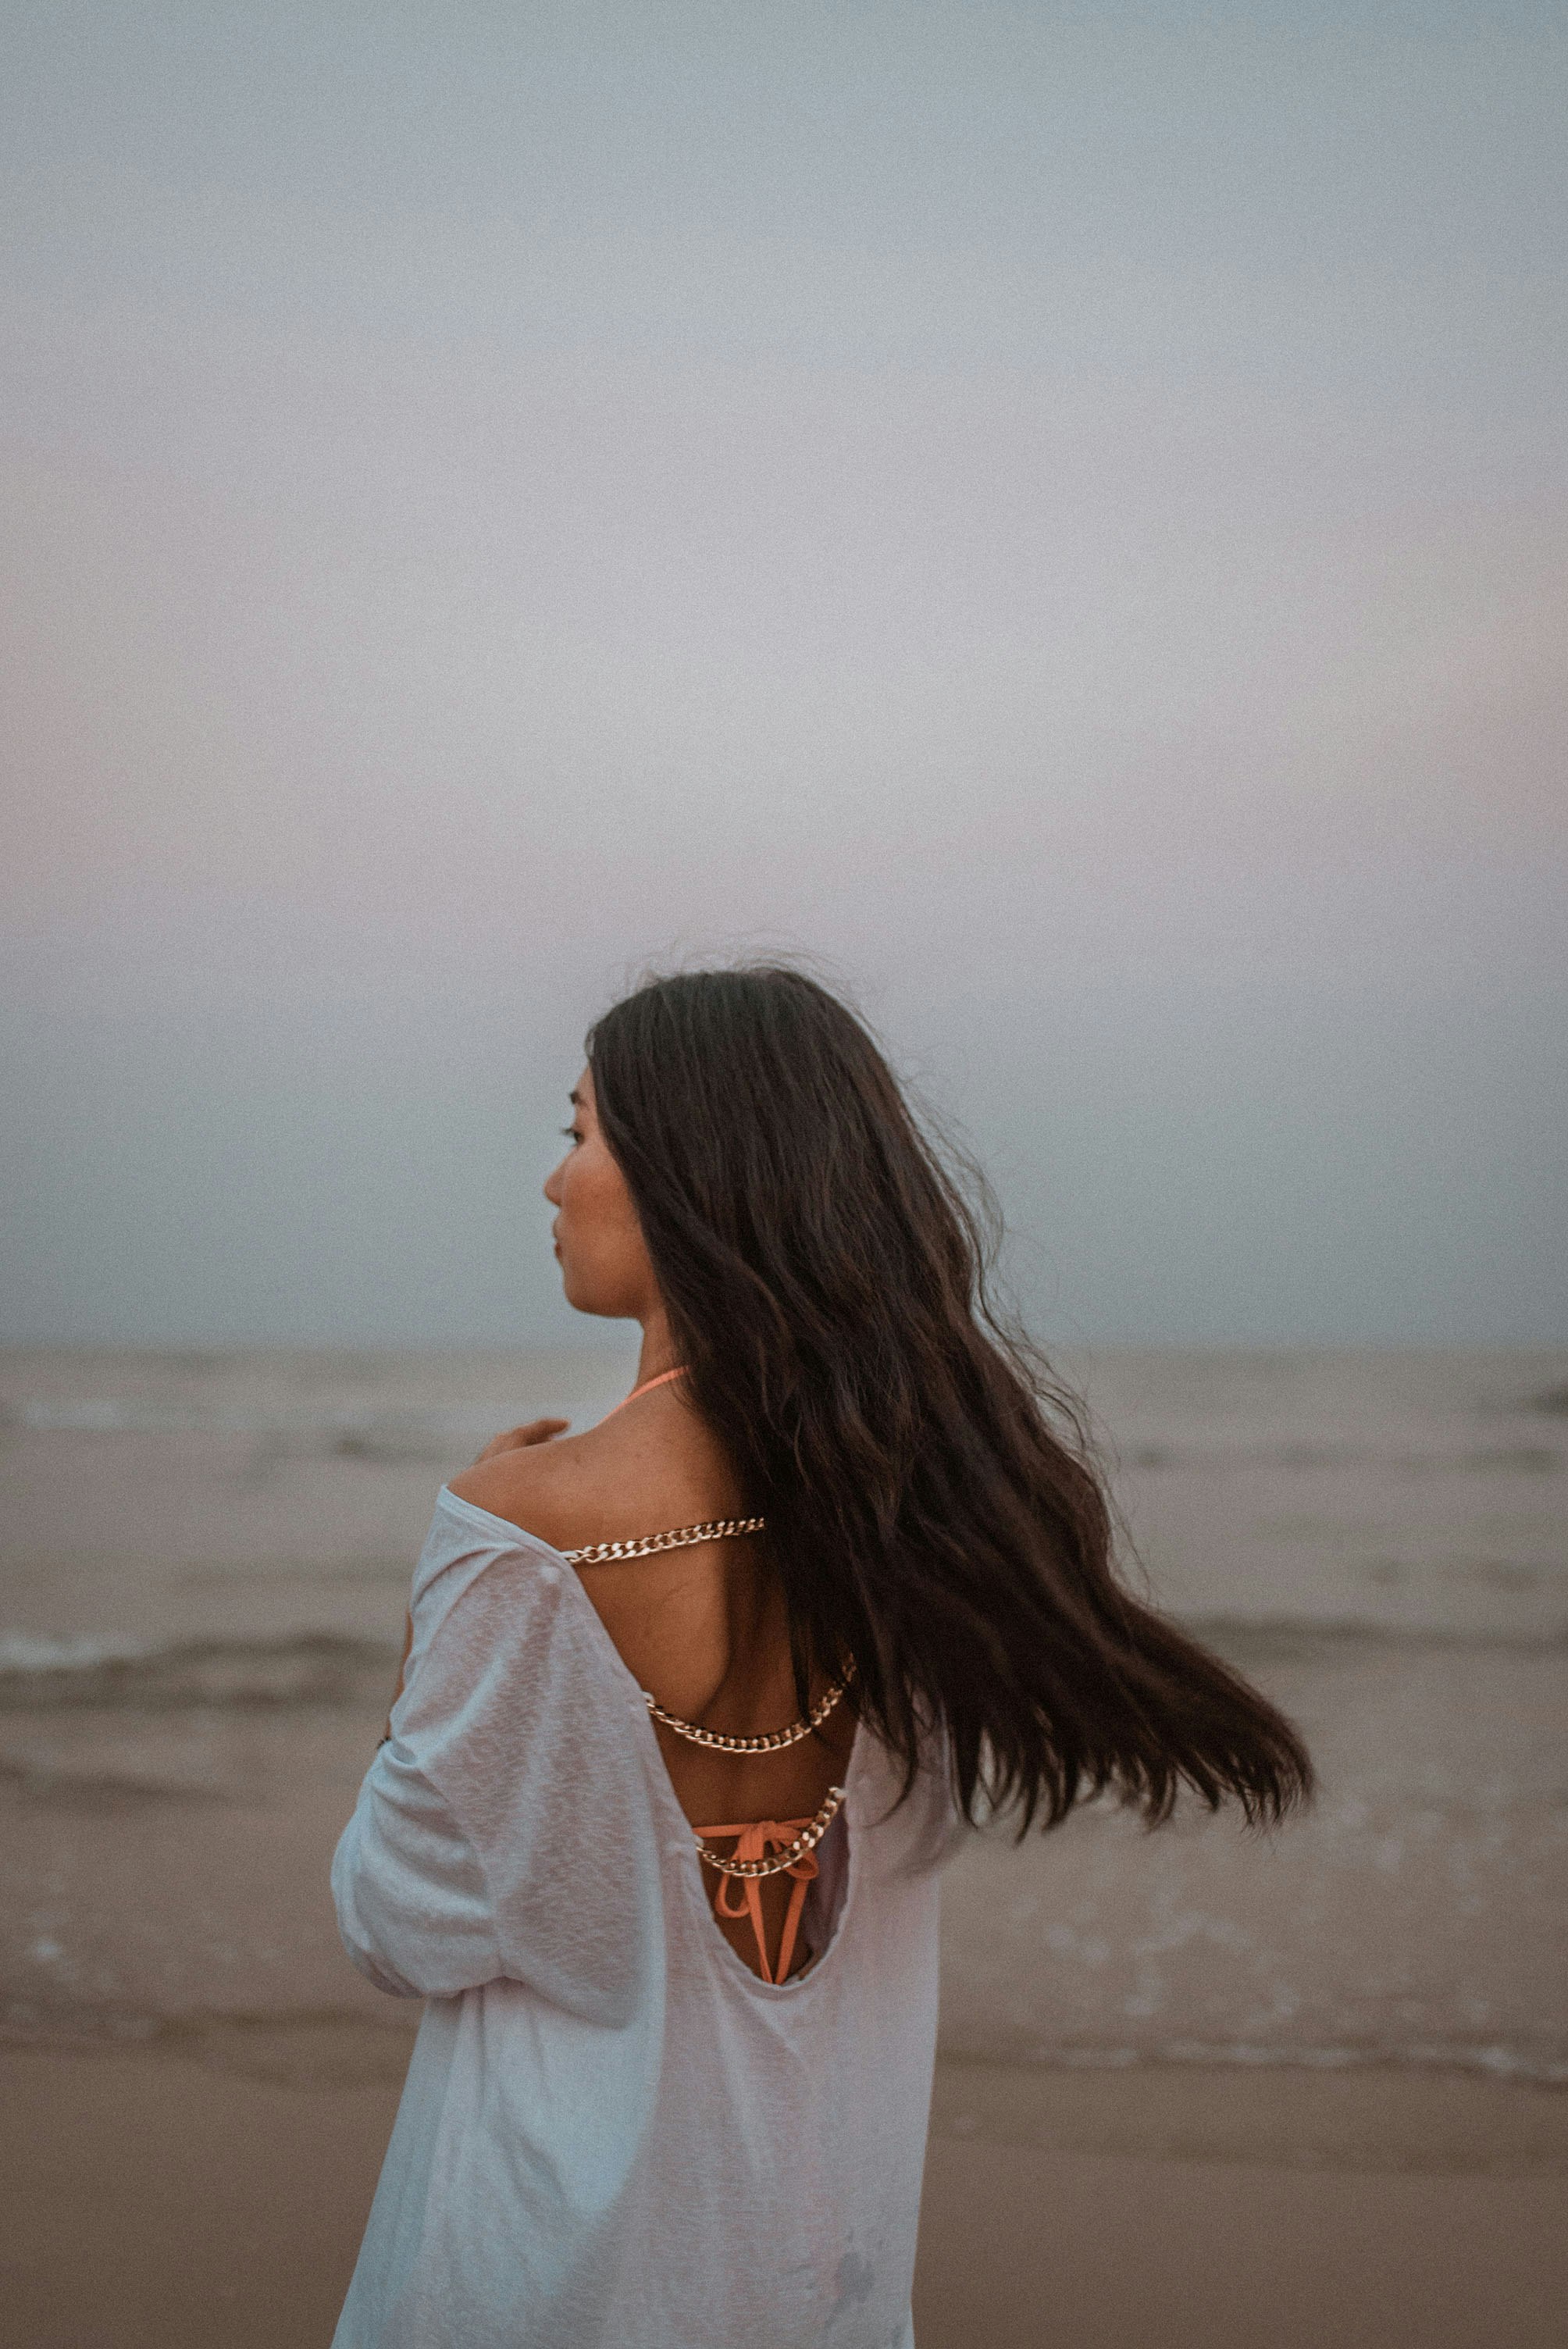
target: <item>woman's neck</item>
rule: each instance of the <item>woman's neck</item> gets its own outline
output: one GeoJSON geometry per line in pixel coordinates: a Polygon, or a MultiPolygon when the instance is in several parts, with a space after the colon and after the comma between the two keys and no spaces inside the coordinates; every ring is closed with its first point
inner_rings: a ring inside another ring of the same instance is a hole
{"type": "Polygon", "coordinates": [[[634,1384],[640,1387],[652,1379],[681,1366],[680,1356],[670,1331],[666,1311],[662,1306],[650,1312],[642,1324],[643,1335],[634,1384]]]}

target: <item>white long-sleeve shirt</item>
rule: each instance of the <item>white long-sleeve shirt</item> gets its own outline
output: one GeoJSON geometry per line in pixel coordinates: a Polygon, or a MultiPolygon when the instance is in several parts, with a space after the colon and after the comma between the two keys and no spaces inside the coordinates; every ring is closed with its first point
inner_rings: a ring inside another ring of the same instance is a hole
{"type": "Polygon", "coordinates": [[[714,1923],[691,1829],[675,1796],[643,1700],[572,1568],[549,1546],[443,1489],[414,1583],[414,1639],[402,1694],[334,1859],[333,1888],[348,1954],[382,1990],[428,2002],[335,2349],[913,2349],[910,2295],[936,2021],[937,1866],[953,1841],[952,1803],[937,1773],[895,1808],[899,1775],[867,1731],[858,1732],[810,1915],[813,1962],[786,1984],[765,1983],[740,1961],[714,1923]]]}

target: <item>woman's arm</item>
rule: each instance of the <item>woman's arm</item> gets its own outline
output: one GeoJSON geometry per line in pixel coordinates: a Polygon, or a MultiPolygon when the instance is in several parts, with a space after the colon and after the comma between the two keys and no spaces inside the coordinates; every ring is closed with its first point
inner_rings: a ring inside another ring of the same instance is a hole
{"type": "Polygon", "coordinates": [[[406,1630],[397,1675],[385,1726],[379,1744],[386,1744],[392,1735],[391,1713],[403,1691],[408,1661],[412,1648],[414,1634],[413,1614],[410,1609],[406,1615],[406,1630]]]}
{"type": "Polygon", "coordinates": [[[655,1912],[662,1899],[659,1857],[649,1829],[646,1756],[629,1723],[622,1677],[607,1672],[577,1578],[545,1545],[439,1506],[414,1584],[414,1640],[388,1739],[376,1754],[334,1862],[333,1885],[343,1939],[354,1962],[387,1992],[446,1997],[502,1979],[528,1985],[586,2019],[618,2025],[637,1992],[640,1941],[627,1931],[628,1909],[655,1912]]]}
{"type": "Polygon", "coordinates": [[[389,1736],[384,1743],[333,1859],[332,1888],[342,1940],[356,1966],[380,1989],[394,1996],[449,1995],[495,1979],[504,1971],[483,1866],[444,1798],[407,1751],[389,1736]]]}
{"type": "MultiPolygon", "coordinates": [[[[547,1443],[564,1432],[572,1423],[564,1418],[544,1417],[504,1431],[490,1440],[475,1457],[474,1466],[502,1454],[547,1443]]],[[[390,1715],[403,1690],[414,1634],[412,1611],[406,1617],[406,1631],[396,1683],[380,1744],[386,1744],[392,1734],[390,1715]]]]}

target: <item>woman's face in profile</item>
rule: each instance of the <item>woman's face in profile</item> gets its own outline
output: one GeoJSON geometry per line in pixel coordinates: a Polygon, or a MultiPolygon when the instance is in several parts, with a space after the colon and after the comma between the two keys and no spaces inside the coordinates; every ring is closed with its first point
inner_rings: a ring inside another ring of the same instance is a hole
{"type": "Polygon", "coordinates": [[[578,1310],[603,1317],[643,1319],[658,1302],[657,1288],[629,1188],[604,1140],[596,1115],[592,1076],[585,1068],[571,1095],[573,1115],[566,1154],[544,1185],[544,1196],[557,1210],[552,1229],[567,1302],[578,1310]]]}

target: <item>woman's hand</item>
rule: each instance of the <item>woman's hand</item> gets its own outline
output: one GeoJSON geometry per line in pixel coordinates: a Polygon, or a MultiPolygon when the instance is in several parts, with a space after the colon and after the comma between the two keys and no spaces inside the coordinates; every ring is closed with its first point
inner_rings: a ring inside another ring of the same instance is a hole
{"type": "Polygon", "coordinates": [[[397,1677],[386,1725],[379,1744],[384,1744],[389,1741],[392,1734],[390,1713],[402,1691],[408,1660],[413,1643],[413,1623],[411,1610],[406,1616],[406,1633],[397,1677]]]}
{"type": "Polygon", "coordinates": [[[565,1419],[551,1417],[535,1420],[500,1433],[490,1441],[477,1455],[472,1464],[476,1465],[502,1453],[543,1444],[565,1431],[571,1423],[565,1419]]]}

